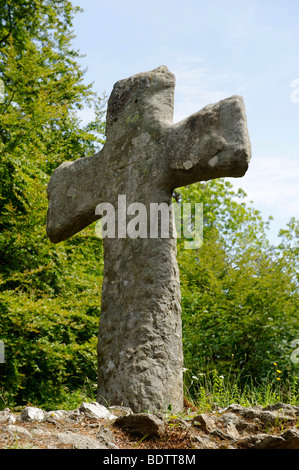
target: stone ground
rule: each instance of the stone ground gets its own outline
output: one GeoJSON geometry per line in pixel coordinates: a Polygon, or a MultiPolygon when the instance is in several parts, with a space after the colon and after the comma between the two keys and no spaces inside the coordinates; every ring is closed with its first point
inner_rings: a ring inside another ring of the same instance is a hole
{"type": "Polygon", "coordinates": [[[227,408],[201,414],[194,408],[178,415],[167,413],[163,414],[133,413],[129,408],[115,407],[106,408],[96,403],[83,403],[78,409],[71,411],[58,411],[46,412],[34,407],[26,407],[18,414],[6,409],[0,413],[0,449],[299,449],[299,406],[278,403],[264,408],[260,406],[248,408],[233,403],[227,408]]]}

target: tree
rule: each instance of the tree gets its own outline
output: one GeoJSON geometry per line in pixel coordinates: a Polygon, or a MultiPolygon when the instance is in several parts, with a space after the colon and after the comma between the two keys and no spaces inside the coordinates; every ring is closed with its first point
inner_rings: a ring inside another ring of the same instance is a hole
{"type": "Polygon", "coordinates": [[[78,11],[68,0],[34,0],[6,1],[0,0],[0,76],[5,85],[4,101],[0,105],[0,337],[5,343],[6,363],[1,365],[0,394],[4,400],[20,403],[48,398],[54,395],[58,399],[67,381],[75,388],[81,386],[88,375],[95,380],[94,341],[97,335],[102,265],[102,244],[90,227],[69,241],[54,247],[48,240],[45,229],[47,208],[46,186],[54,169],[65,160],[79,158],[96,152],[103,143],[105,126],[103,119],[105,100],[94,93],[90,85],[84,84],[84,73],[78,64],[79,53],[71,47],[73,15],[78,11]],[[94,122],[82,127],[76,111],[84,106],[93,106],[96,114],[94,122]],[[83,356],[87,359],[84,366],[83,356]]]}
{"type": "MultiPolygon", "coordinates": [[[[104,131],[103,118],[103,111],[99,105],[101,101],[91,90],[91,86],[83,84],[83,73],[77,62],[78,53],[71,49],[71,34],[72,16],[76,9],[66,0],[37,0],[33,2],[2,2],[0,36],[0,72],[5,85],[5,99],[1,105],[0,124],[0,147],[1,151],[0,172],[0,212],[1,216],[0,257],[1,270],[6,274],[40,267],[43,249],[39,242],[46,247],[44,265],[49,266],[48,247],[45,239],[46,235],[44,229],[47,203],[45,190],[49,177],[55,168],[65,160],[78,158],[94,152],[103,141],[101,135],[104,131]],[[97,117],[90,132],[91,125],[81,129],[76,111],[84,105],[91,104],[92,99],[96,100],[97,117]],[[35,232],[39,239],[32,243],[32,237],[35,232]]],[[[55,260],[55,250],[51,249],[55,260]]],[[[14,280],[10,286],[16,285],[14,280]]]]}
{"type": "MultiPolygon", "coordinates": [[[[182,242],[180,242],[178,253],[181,280],[185,366],[195,374],[206,371],[213,364],[222,374],[228,374],[229,370],[242,375],[244,379],[249,375],[258,382],[268,375],[273,361],[280,364],[286,374],[294,372],[290,357],[290,343],[296,336],[298,329],[298,285],[294,280],[294,267],[286,257],[286,249],[270,246],[266,233],[269,221],[264,221],[258,211],[243,202],[245,194],[242,190],[234,192],[230,183],[221,179],[180,189],[181,202],[203,202],[204,226],[204,237],[202,246],[197,250],[184,250],[182,242]]],[[[289,257],[294,259],[294,254],[289,251],[289,257]]]]}

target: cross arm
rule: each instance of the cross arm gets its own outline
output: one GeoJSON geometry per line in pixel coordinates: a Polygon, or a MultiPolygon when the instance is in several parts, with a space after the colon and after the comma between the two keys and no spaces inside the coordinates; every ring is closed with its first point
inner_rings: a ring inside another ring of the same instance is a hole
{"type": "Polygon", "coordinates": [[[209,105],[182,121],[169,127],[166,142],[167,165],[166,174],[166,180],[172,189],[201,181],[224,177],[240,177],[244,175],[247,169],[251,155],[251,147],[247,127],[247,122],[244,104],[242,97],[235,95],[215,104],[209,105]]]}
{"type": "Polygon", "coordinates": [[[95,213],[96,206],[101,200],[105,178],[100,172],[101,165],[100,152],[97,155],[81,158],[71,162],[65,162],[56,169],[50,179],[47,190],[48,200],[49,200],[47,218],[47,234],[52,243],[56,243],[65,240],[81,230],[99,218],[95,213]]]}

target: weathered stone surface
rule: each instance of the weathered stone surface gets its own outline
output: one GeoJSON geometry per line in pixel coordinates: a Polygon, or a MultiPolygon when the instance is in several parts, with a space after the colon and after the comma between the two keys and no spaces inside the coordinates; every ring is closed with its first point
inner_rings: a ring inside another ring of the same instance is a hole
{"type": "Polygon", "coordinates": [[[67,239],[103,215],[94,211],[100,202],[112,204],[116,211],[116,238],[104,238],[104,274],[98,348],[98,400],[101,404],[130,406],[134,412],[164,409],[171,403],[173,410],[183,410],[183,364],[179,274],[176,258],[176,241],[173,231],[172,193],[175,188],[199,181],[228,176],[233,177],[243,176],[247,169],[251,154],[243,99],[238,95],[206,107],[179,123],[172,124],[175,78],[164,65],[149,72],[142,73],[116,83],[109,99],[107,113],[106,142],[102,150],[95,155],[64,163],[54,171],[48,186],[49,204],[47,226],[48,237],[55,243],[67,239]],[[130,238],[120,228],[122,219],[126,217],[129,203],[142,203],[150,215],[150,204],[166,203],[170,208],[170,236],[164,239],[159,231],[158,238],[142,237],[130,238]],[[119,207],[119,196],[126,197],[126,207],[119,207]]]}
{"type": "Polygon", "coordinates": [[[154,415],[146,413],[139,413],[137,414],[131,414],[121,417],[117,418],[114,423],[116,426],[120,427],[127,432],[141,437],[148,436],[158,436],[162,435],[165,431],[165,426],[164,421],[154,415]]]}
{"type": "Polygon", "coordinates": [[[79,411],[81,410],[78,409],[76,409],[67,414],[67,421],[72,422],[81,422],[84,418],[84,414],[79,411]]]}
{"type": "Polygon", "coordinates": [[[225,431],[226,433],[229,437],[230,438],[234,440],[238,438],[240,436],[238,431],[236,427],[233,423],[229,422],[230,423],[227,423],[225,431]]]}
{"type": "Polygon", "coordinates": [[[284,448],[285,441],[284,440],[281,436],[266,435],[264,436],[260,436],[258,441],[251,447],[254,449],[269,449],[267,450],[275,449],[279,449],[284,448]]]}
{"type": "Polygon", "coordinates": [[[130,407],[118,406],[112,406],[108,408],[110,412],[114,415],[119,416],[130,414],[133,414],[133,412],[131,408],[130,407]]]}
{"type": "Polygon", "coordinates": [[[55,418],[53,419],[61,420],[65,419],[68,416],[69,412],[65,410],[53,410],[55,411],[50,411],[45,413],[45,418],[48,419],[55,418]]]}
{"type": "Polygon", "coordinates": [[[16,418],[12,413],[10,409],[6,408],[2,411],[0,411],[0,423],[7,422],[14,424],[16,420],[16,418]]]}
{"type": "Polygon", "coordinates": [[[264,411],[275,411],[279,413],[281,414],[279,415],[285,415],[290,417],[294,417],[299,416],[299,406],[298,406],[287,404],[281,403],[283,402],[277,402],[279,403],[269,405],[263,408],[264,411]]]}
{"type": "Polygon", "coordinates": [[[117,448],[117,446],[108,445],[102,440],[95,439],[76,433],[70,432],[58,433],[57,436],[58,440],[62,443],[72,445],[74,449],[102,449],[117,448]]]}
{"type": "Polygon", "coordinates": [[[79,411],[94,419],[107,419],[111,420],[116,418],[116,416],[109,412],[108,409],[96,402],[92,402],[94,403],[84,403],[79,407],[79,411]]]}
{"type": "Polygon", "coordinates": [[[241,416],[246,419],[254,420],[263,424],[264,425],[273,425],[280,419],[291,422],[296,420],[296,417],[294,415],[295,411],[293,409],[290,416],[287,412],[288,408],[277,408],[273,411],[269,411],[269,409],[263,408],[259,406],[255,407],[246,408],[239,405],[232,405],[227,409],[234,413],[238,413],[241,416]]]}
{"type": "Polygon", "coordinates": [[[206,436],[192,435],[191,436],[192,440],[194,444],[194,447],[198,449],[218,449],[218,445],[206,436]]]}
{"type": "Polygon", "coordinates": [[[257,432],[259,428],[259,424],[255,422],[246,421],[234,413],[228,412],[226,412],[217,419],[221,421],[227,426],[233,425],[236,429],[239,432],[243,432],[250,433],[257,432]]]}
{"type": "Polygon", "coordinates": [[[289,429],[282,433],[281,436],[283,438],[285,442],[285,446],[284,446],[280,448],[290,449],[294,449],[298,450],[299,448],[299,431],[296,427],[289,429]]]}
{"type": "Polygon", "coordinates": [[[39,408],[33,407],[27,407],[22,410],[22,411],[18,417],[18,420],[26,422],[41,421],[45,418],[46,415],[44,411],[39,408]]]}
{"type": "Polygon", "coordinates": [[[31,433],[28,430],[23,427],[15,425],[9,425],[3,429],[13,435],[20,436],[31,437],[31,433]]]}
{"type": "Polygon", "coordinates": [[[260,434],[251,435],[247,435],[240,438],[236,443],[237,448],[246,449],[252,449],[256,446],[259,446],[263,441],[265,444],[268,442],[272,449],[273,442],[272,437],[273,437],[274,441],[280,441],[279,442],[283,439],[278,438],[278,440],[276,438],[277,436],[271,436],[271,435],[264,433],[258,433],[260,434]]]}
{"type": "Polygon", "coordinates": [[[256,449],[290,449],[299,450],[299,432],[296,428],[292,428],[287,430],[279,435],[259,434],[255,436],[251,436],[239,441],[243,446],[247,444],[249,448],[256,449]]]}
{"type": "Polygon", "coordinates": [[[206,413],[202,413],[194,418],[193,421],[193,425],[197,428],[205,432],[205,433],[209,433],[213,432],[216,428],[216,425],[215,418],[206,413]]]}
{"type": "Polygon", "coordinates": [[[33,436],[51,436],[51,432],[44,428],[45,427],[39,426],[41,427],[36,427],[31,430],[32,437],[33,436]]]}
{"type": "MultiPolygon", "coordinates": [[[[256,436],[251,436],[251,441],[248,446],[253,449],[299,449],[299,433],[296,428],[292,428],[278,435],[261,434],[256,436]]],[[[247,441],[243,440],[243,445],[247,441]]]]}
{"type": "Polygon", "coordinates": [[[108,441],[112,442],[113,440],[113,434],[111,430],[109,429],[104,425],[100,426],[97,432],[97,439],[101,440],[108,441]]]}

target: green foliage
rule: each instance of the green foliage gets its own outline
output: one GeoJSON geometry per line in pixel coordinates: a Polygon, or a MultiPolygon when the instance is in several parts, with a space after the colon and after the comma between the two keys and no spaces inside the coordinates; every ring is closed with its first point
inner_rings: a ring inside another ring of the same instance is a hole
{"type": "Polygon", "coordinates": [[[88,308],[78,301],[68,305],[62,298],[50,299],[32,300],[25,294],[21,293],[17,295],[8,291],[1,295],[1,336],[6,346],[6,361],[1,370],[6,381],[1,380],[2,398],[8,398],[12,394],[17,404],[29,402],[42,403],[53,394],[52,403],[61,393],[66,382],[70,389],[76,389],[79,385],[83,385],[82,377],[89,377],[95,381],[96,373],[95,354],[97,330],[98,325],[92,308],[88,308]]]}
{"type": "MultiPolygon", "coordinates": [[[[181,279],[185,367],[196,373],[205,373],[209,363],[214,364],[221,375],[235,373],[244,384],[248,375],[258,382],[267,376],[270,367],[273,362],[278,362],[283,369],[285,377],[296,373],[296,369],[290,360],[290,343],[298,334],[298,307],[299,303],[298,286],[294,281],[294,268],[286,256],[286,247],[282,245],[278,248],[271,247],[266,236],[267,222],[263,221],[259,212],[248,206],[242,200],[245,194],[241,191],[235,194],[229,182],[219,180],[180,189],[182,202],[204,202],[204,239],[201,248],[197,250],[185,250],[179,245],[178,256],[181,279]]],[[[289,249],[289,257],[294,257],[289,249]]]]}
{"type": "Polygon", "coordinates": [[[103,143],[105,127],[103,120],[105,99],[97,97],[89,85],[84,84],[84,74],[77,62],[79,54],[71,48],[73,14],[77,11],[68,0],[0,1],[0,76],[5,85],[4,101],[0,105],[0,339],[5,342],[6,362],[0,365],[0,405],[32,403],[54,403],[66,397],[66,388],[73,394],[88,381],[96,382],[95,350],[98,325],[103,258],[101,241],[95,237],[93,225],[69,241],[56,246],[50,243],[46,235],[47,196],[46,189],[50,176],[55,168],[64,161],[95,153],[103,143]],[[77,113],[83,106],[93,106],[96,117],[92,123],[82,126],[77,113]]]}
{"type": "MultiPolygon", "coordinates": [[[[56,247],[57,264],[48,268],[55,278],[55,288],[49,284],[50,274],[44,269],[24,273],[24,284],[12,290],[4,289],[0,294],[0,312],[1,340],[4,341],[6,358],[5,364],[1,364],[0,387],[0,398],[4,405],[25,404],[29,402],[42,404],[48,407],[59,403],[66,398],[66,386],[69,395],[84,388],[86,382],[93,383],[93,394],[97,375],[96,348],[103,267],[102,242],[93,235],[93,226],[71,240],[56,247]]],[[[18,275],[17,284],[22,280],[18,275]]]]}
{"type": "Polygon", "coordinates": [[[104,131],[102,101],[83,82],[83,73],[77,63],[78,53],[72,50],[70,46],[72,35],[70,30],[74,9],[68,0],[40,0],[33,2],[5,2],[1,11],[0,40],[0,75],[5,85],[5,100],[0,105],[0,242],[0,268],[3,273],[19,272],[28,269],[39,269],[41,265],[47,266],[56,261],[55,250],[47,245],[44,227],[46,218],[47,205],[46,188],[49,177],[55,168],[65,160],[78,158],[90,153],[94,153],[103,142],[102,135],[104,131]],[[82,128],[75,110],[95,102],[96,119],[93,123],[82,128]]]}

